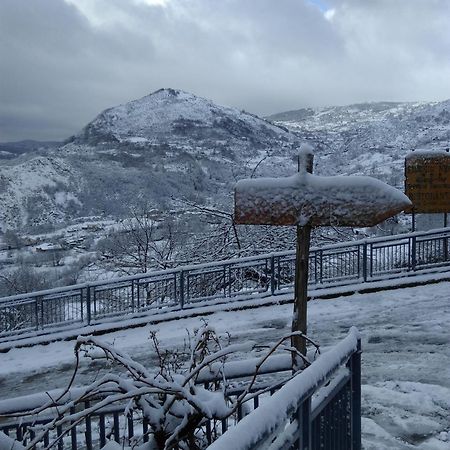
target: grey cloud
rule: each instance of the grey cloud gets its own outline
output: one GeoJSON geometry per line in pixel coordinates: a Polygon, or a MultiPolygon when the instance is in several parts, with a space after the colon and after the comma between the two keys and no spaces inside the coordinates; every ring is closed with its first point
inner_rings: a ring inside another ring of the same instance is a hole
{"type": "Polygon", "coordinates": [[[306,106],[340,104],[371,100],[432,100],[450,98],[450,35],[448,31],[449,2],[445,0],[346,0],[324,0],[320,3],[336,10],[332,20],[325,19],[322,10],[307,0],[223,0],[219,2],[207,0],[169,0],[166,7],[152,6],[136,0],[77,0],[76,5],[62,0],[1,0],[0,5],[0,141],[27,138],[53,139],[64,138],[77,131],[103,109],[147,94],[161,87],[181,88],[224,104],[263,114],[306,106]]]}

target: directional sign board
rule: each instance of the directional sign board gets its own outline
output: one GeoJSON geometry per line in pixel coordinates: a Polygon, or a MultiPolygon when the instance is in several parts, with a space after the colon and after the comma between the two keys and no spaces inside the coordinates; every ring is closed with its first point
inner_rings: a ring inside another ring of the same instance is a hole
{"type": "Polygon", "coordinates": [[[410,200],[400,191],[376,179],[365,176],[342,176],[322,177],[307,173],[299,173],[293,176],[285,178],[266,178],[242,180],[237,183],[235,189],[235,224],[251,224],[317,226],[343,226],[366,227],[373,226],[411,206],[410,200]]]}
{"type": "Polygon", "coordinates": [[[445,213],[450,212],[450,154],[445,152],[423,151],[416,151],[409,154],[405,161],[405,189],[406,195],[412,200],[414,212],[419,213],[445,213]]]}
{"type": "MultiPolygon", "coordinates": [[[[312,175],[313,161],[312,147],[305,145],[299,152],[298,174],[285,178],[265,178],[241,180],[235,185],[235,207],[234,220],[236,224],[245,224],[290,225],[297,226],[297,242],[294,299],[294,312],[292,322],[292,331],[298,333],[292,337],[292,347],[306,356],[306,340],[298,334],[307,332],[307,296],[310,236],[311,228],[317,226],[354,226],[361,227],[372,226],[412,205],[410,201],[401,191],[370,177],[344,176],[324,177],[312,175]]],[[[293,370],[299,367],[299,358],[293,353],[293,370]]]]}

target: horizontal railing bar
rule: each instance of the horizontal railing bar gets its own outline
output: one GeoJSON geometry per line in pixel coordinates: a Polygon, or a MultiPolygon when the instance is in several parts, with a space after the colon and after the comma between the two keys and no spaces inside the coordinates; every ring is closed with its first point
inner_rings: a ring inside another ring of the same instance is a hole
{"type": "Polygon", "coordinates": [[[78,291],[89,286],[89,283],[74,285],[38,291],[22,294],[18,294],[11,296],[0,298],[0,306],[9,301],[18,300],[33,299],[37,297],[43,297],[47,295],[51,295],[70,292],[73,291],[78,291]]]}
{"type": "MultiPolygon", "coordinates": [[[[261,361],[261,358],[251,358],[246,360],[232,361],[226,362],[225,364],[219,363],[214,364],[199,373],[196,383],[200,384],[213,381],[222,380],[224,375],[227,380],[235,380],[252,376],[255,372],[257,364],[261,361]]],[[[49,398],[58,398],[64,391],[62,388],[57,390],[44,392],[5,400],[0,400],[0,415],[9,414],[16,412],[20,412],[41,407],[49,401],[49,398]]],[[[286,354],[274,355],[270,356],[260,367],[258,373],[262,375],[287,371],[292,369],[292,360],[290,354],[286,354]]],[[[84,392],[84,388],[72,388],[67,392],[66,397],[72,399],[84,392]]]]}

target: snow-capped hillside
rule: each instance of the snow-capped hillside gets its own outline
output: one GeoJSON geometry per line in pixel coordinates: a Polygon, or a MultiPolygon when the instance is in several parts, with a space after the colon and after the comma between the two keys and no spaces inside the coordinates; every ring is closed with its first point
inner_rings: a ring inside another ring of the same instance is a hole
{"type": "MultiPolygon", "coordinates": [[[[200,203],[206,202],[223,203],[231,200],[232,186],[236,179],[250,176],[258,162],[269,153],[292,164],[288,157],[298,145],[295,134],[248,113],[216,105],[210,101],[178,90],[163,89],[140,99],[106,110],[63,146],[45,151],[46,167],[40,169],[41,156],[28,155],[20,160],[12,160],[1,165],[2,183],[6,186],[0,192],[1,221],[3,229],[32,224],[45,224],[50,220],[63,222],[76,216],[103,215],[119,217],[127,214],[131,205],[144,203],[148,206],[165,210],[177,199],[183,198],[200,203]],[[58,178],[62,166],[65,166],[65,174],[58,178]],[[34,183],[33,179],[41,179],[43,183],[34,183]]],[[[258,168],[258,175],[273,173],[273,168],[264,165],[258,168]]],[[[277,168],[280,175],[283,171],[283,164],[277,168]]]]}
{"type": "Polygon", "coordinates": [[[304,109],[277,114],[269,119],[317,142],[317,162],[322,173],[344,173],[373,175],[399,187],[403,187],[403,168],[405,155],[414,149],[448,149],[450,145],[450,100],[442,102],[428,103],[391,103],[387,102],[358,104],[349,106],[314,109],[304,109]]]}
{"type": "Polygon", "coordinates": [[[248,113],[231,108],[221,107],[208,100],[183,91],[172,89],[161,89],[145,97],[104,111],[93,121],[75,138],[76,142],[88,143],[93,140],[96,144],[100,139],[113,140],[137,144],[148,143],[159,143],[163,140],[181,141],[191,134],[198,138],[206,138],[229,139],[231,135],[240,139],[247,137],[262,141],[266,137],[277,138],[284,134],[284,130],[248,113]]]}
{"type": "Polygon", "coordinates": [[[72,168],[62,158],[39,156],[12,165],[0,165],[0,205],[2,213],[0,221],[0,227],[5,229],[11,226],[19,227],[24,224],[35,225],[43,223],[63,222],[71,210],[75,210],[81,205],[76,195],[76,181],[77,177],[72,168]]]}

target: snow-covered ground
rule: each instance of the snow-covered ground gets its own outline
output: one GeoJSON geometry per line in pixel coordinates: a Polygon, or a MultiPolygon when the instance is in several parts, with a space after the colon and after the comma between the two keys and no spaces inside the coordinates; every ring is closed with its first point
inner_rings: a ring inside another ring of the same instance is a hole
{"type": "MultiPolygon", "coordinates": [[[[326,347],[345,336],[352,325],[357,325],[363,336],[363,447],[368,450],[409,449],[441,450],[450,448],[450,336],[448,332],[450,317],[450,283],[444,283],[368,294],[361,294],[329,300],[317,300],[309,303],[309,335],[326,347]]],[[[70,376],[73,365],[73,342],[56,342],[45,346],[17,349],[0,355],[0,398],[5,399],[64,386],[70,376]]],[[[268,343],[289,331],[292,305],[277,305],[242,311],[219,312],[206,318],[220,333],[230,332],[234,341],[253,340],[268,343]]],[[[104,335],[103,339],[130,353],[138,360],[150,366],[154,361],[149,340],[149,326],[104,335]]],[[[187,318],[157,325],[160,341],[164,347],[182,346],[187,330],[199,325],[199,318],[187,318]]],[[[80,383],[87,382],[98,374],[100,367],[87,364],[82,366],[80,383]]]]}

